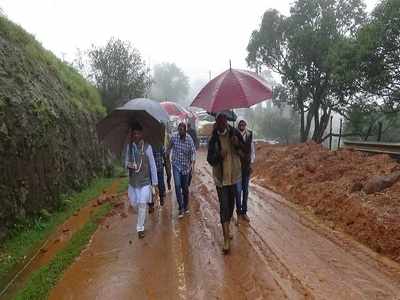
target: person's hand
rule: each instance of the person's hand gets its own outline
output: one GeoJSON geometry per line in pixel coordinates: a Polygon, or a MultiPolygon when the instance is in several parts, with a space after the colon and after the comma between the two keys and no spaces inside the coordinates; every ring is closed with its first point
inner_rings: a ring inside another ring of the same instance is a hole
{"type": "Polygon", "coordinates": [[[234,135],[234,136],[231,137],[231,141],[236,147],[238,145],[239,141],[238,137],[234,135]]]}
{"type": "Polygon", "coordinates": [[[222,159],[225,159],[227,155],[227,151],[225,150],[221,150],[221,155],[222,159]]]}

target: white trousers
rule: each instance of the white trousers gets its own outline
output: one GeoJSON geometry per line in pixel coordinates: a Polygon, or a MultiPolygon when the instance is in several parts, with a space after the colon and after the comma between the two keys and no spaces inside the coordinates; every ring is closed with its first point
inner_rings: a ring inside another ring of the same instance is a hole
{"type": "Polygon", "coordinates": [[[137,232],[144,231],[144,226],[147,213],[147,203],[138,203],[137,207],[138,209],[137,228],[137,232]]]}
{"type": "Polygon", "coordinates": [[[146,186],[133,188],[133,187],[129,185],[128,190],[128,198],[130,202],[131,205],[137,207],[138,214],[137,223],[137,232],[144,231],[144,226],[147,213],[147,203],[151,202],[151,186],[149,185],[146,186]]]}

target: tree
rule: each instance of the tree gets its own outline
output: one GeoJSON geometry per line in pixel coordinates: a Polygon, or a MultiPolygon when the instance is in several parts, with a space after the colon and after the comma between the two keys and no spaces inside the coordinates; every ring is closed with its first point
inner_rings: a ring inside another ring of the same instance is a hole
{"type": "Polygon", "coordinates": [[[340,108],[345,98],[339,97],[333,92],[336,84],[333,74],[334,67],[331,62],[331,52],[336,49],[336,44],[342,41],[345,37],[354,35],[360,25],[364,23],[365,19],[364,5],[361,0],[297,0],[291,8],[289,17],[285,17],[276,10],[267,10],[264,15],[260,29],[253,32],[247,48],[248,52],[247,61],[248,65],[259,70],[262,66],[266,66],[281,75],[283,84],[289,89],[293,96],[290,103],[300,114],[300,135],[302,143],[308,138],[313,125],[312,139],[317,142],[321,142],[332,111],[340,108]]]}
{"type": "Polygon", "coordinates": [[[175,63],[163,63],[154,66],[153,77],[153,84],[151,90],[151,98],[161,101],[165,101],[166,100],[179,102],[183,104],[185,102],[189,92],[189,80],[188,78],[181,69],[177,67],[175,63]]]}
{"type": "Polygon", "coordinates": [[[141,57],[139,51],[133,47],[129,41],[123,41],[119,39],[111,38],[104,47],[94,46],[87,51],[87,61],[85,61],[85,57],[82,52],[78,52],[78,57],[75,61],[75,65],[81,73],[94,83],[99,90],[104,104],[108,111],[110,111],[117,107],[122,105],[131,99],[145,96],[151,85],[151,79],[149,71],[141,57]]]}
{"type": "Polygon", "coordinates": [[[400,29],[400,1],[396,0],[384,0],[375,8],[369,22],[362,27],[354,39],[348,39],[345,45],[341,47],[341,51],[336,62],[340,78],[344,84],[346,90],[354,97],[361,95],[365,97],[378,98],[381,110],[390,112],[400,109],[400,29]]]}

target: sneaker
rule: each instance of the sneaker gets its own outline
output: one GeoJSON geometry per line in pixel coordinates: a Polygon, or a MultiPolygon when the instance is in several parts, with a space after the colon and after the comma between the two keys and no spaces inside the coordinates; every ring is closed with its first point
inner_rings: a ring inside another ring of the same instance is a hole
{"type": "Polygon", "coordinates": [[[138,233],[138,237],[139,239],[143,239],[145,235],[144,232],[145,231],[139,231],[138,233]]]}
{"type": "Polygon", "coordinates": [[[241,215],[242,219],[247,222],[250,222],[250,218],[248,217],[246,213],[245,213],[241,215]]]}
{"type": "Polygon", "coordinates": [[[185,209],[184,212],[185,214],[189,214],[190,213],[189,209],[185,209]]]}
{"type": "Polygon", "coordinates": [[[180,219],[184,217],[184,212],[182,211],[180,211],[178,217],[179,219],[180,217],[180,219]]]}

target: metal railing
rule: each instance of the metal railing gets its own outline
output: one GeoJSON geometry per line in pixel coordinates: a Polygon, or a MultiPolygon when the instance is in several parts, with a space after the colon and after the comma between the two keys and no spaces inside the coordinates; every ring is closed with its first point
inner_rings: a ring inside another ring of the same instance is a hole
{"type": "Polygon", "coordinates": [[[344,145],[345,148],[352,149],[359,151],[374,153],[379,153],[392,155],[396,156],[400,156],[400,143],[375,142],[359,141],[351,141],[345,140],[347,141],[343,141],[344,145]]]}

